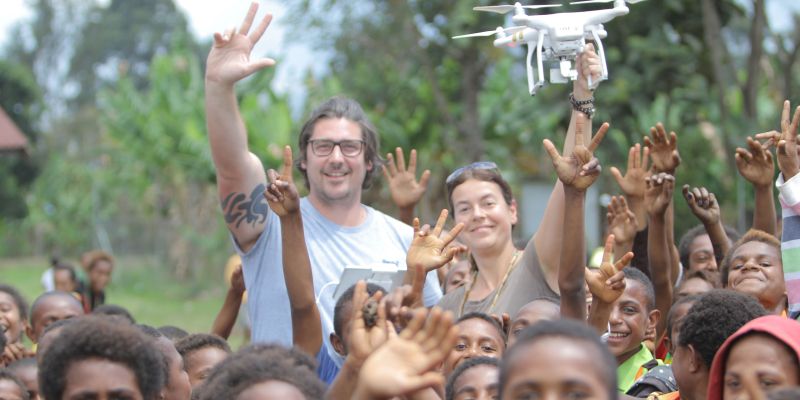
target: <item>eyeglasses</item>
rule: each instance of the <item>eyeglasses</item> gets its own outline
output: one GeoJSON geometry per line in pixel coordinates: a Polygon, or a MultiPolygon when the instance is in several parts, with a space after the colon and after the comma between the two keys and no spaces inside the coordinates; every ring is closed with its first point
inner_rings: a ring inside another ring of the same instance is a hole
{"type": "Polygon", "coordinates": [[[363,140],[347,140],[335,141],[327,139],[314,139],[309,141],[314,155],[319,156],[327,156],[331,154],[336,146],[339,146],[341,153],[347,157],[353,157],[357,156],[362,152],[365,141],[363,140]]]}
{"type": "Polygon", "coordinates": [[[461,167],[452,172],[446,179],[446,184],[450,184],[460,177],[464,172],[471,170],[499,170],[498,166],[494,162],[488,161],[478,161],[461,167]]]}

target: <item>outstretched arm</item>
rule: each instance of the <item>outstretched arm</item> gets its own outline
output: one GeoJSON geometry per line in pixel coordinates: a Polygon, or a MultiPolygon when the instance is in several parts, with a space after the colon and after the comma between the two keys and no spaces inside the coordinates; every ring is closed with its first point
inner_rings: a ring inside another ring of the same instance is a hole
{"type": "Polygon", "coordinates": [[[584,145],[583,130],[589,119],[581,114],[578,119],[574,146],[571,154],[564,157],[560,155],[551,141],[544,139],[544,146],[550,156],[559,179],[564,187],[565,197],[565,211],[563,217],[562,244],[558,274],[558,285],[561,296],[561,312],[562,316],[585,321],[584,268],[585,264],[584,233],[584,207],[586,191],[599,175],[598,161],[593,156],[593,152],[602,140],[609,127],[608,123],[604,123],[592,140],[588,147],[584,145]]]}
{"type": "MultiPolygon", "coordinates": [[[[671,202],[674,185],[674,177],[666,173],[659,173],[648,178],[645,198],[650,219],[648,241],[648,249],[650,273],[655,291],[656,308],[665,316],[668,312],[672,303],[672,292],[673,284],[670,271],[671,249],[667,240],[666,212],[671,202]]],[[[656,328],[656,338],[660,338],[664,331],[666,324],[666,318],[661,318],[656,328]]]]}
{"type": "Polygon", "coordinates": [[[272,211],[278,215],[281,222],[283,270],[290,304],[294,345],[311,355],[319,353],[322,343],[322,329],[319,311],[316,305],[311,265],[306,246],[298,193],[292,177],[292,152],[290,146],[284,146],[283,165],[280,174],[274,170],[268,170],[269,185],[264,194],[272,211]]]}
{"type": "Polygon", "coordinates": [[[753,186],[755,195],[755,204],[752,228],[764,231],[775,236],[777,232],[777,218],[775,209],[773,188],[774,168],[772,153],[759,142],[748,136],[747,141],[749,151],[743,148],[737,148],[735,155],[736,164],[740,175],[753,186]]]}
{"type": "MultiPolygon", "coordinates": [[[[561,240],[563,233],[563,219],[565,211],[565,199],[563,186],[561,182],[557,181],[547,203],[541,223],[528,244],[534,246],[549,287],[556,292],[558,287],[558,268],[560,264],[561,246],[561,240]]],[[[597,82],[602,72],[602,66],[592,44],[587,44],[584,51],[576,60],[576,68],[578,72],[578,78],[574,81],[573,94],[576,100],[582,100],[593,99],[593,93],[587,83],[587,77],[591,76],[593,82],[597,82]]],[[[564,154],[571,154],[575,142],[576,124],[579,112],[573,109],[562,152],[564,154]]],[[[584,143],[590,143],[592,128],[590,119],[584,128],[584,143]]]]}
{"type": "Polygon", "coordinates": [[[268,209],[263,198],[266,180],[261,161],[248,150],[247,132],[239,112],[234,87],[236,82],[268,66],[275,65],[272,59],[250,60],[250,53],[269,25],[272,16],[268,13],[251,32],[258,5],[253,2],[241,26],[237,31],[229,30],[223,34],[215,33],[213,46],[207,59],[205,83],[206,118],[212,155],[216,170],[218,193],[226,223],[242,250],[248,251],[264,230],[268,209]]]}

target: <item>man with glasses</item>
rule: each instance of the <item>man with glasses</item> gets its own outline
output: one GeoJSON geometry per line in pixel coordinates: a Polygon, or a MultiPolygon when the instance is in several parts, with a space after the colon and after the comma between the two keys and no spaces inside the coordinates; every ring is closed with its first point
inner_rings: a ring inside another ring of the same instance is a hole
{"type": "MultiPolygon", "coordinates": [[[[378,135],[359,104],[353,100],[336,97],[320,105],[303,126],[299,138],[299,152],[295,166],[303,173],[309,193],[300,205],[318,305],[322,320],[323,340],[331,335],[334,309],[333,293],[346,265],[391,264],[404,268],[406,253],[414,232],[409,226],[361,203],[362,189],[367,188],[383,161],[379,154],[378,135]]],[[[254,2],[239,30],[215,35],[213,47],[208,57],[206,73],[206,111],[210,145],[216,168],[218,191],[225,220],[242,259],[245,282],[248,292],[249,315],[253,323],[252,338],[254,342],[276,342],[291,346],[291,313],[282,267],[280,220],[269,208],[263,195],[268,180],[260,159],[248,151],[247,132],[239,113],[234,87],[236,82],[263,68],[275,64],[271,59],[250,60],[250,51],[269,25],[271,16],[267,15],[256,28],[253,24],[258,6],[254,2]]],[[[424,302],[432,306],[442,295],[435,274],[428,274],[424,302]]],[[[278,177],[271,173],[270,180],[278,177]]]]}

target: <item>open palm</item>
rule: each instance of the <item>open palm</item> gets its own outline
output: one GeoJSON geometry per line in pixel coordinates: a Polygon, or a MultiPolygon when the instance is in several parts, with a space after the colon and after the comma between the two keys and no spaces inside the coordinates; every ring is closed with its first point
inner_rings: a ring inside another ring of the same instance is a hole
{"type": "Polygon", "coordinates": [[[229,30],[224,33],[215,32],[213,46],[207,60],[206,73],[207,80],[226,84],[232,84],[263,68],[274,65],[275,61],[271,59],[263,59],[251,60],[251,50],[259,40],[271,22],[272,15],[268,14],[264,17],[256,28],[250,32],[259,4],[254,2],[251,6],[239,30],[229,30]]]}

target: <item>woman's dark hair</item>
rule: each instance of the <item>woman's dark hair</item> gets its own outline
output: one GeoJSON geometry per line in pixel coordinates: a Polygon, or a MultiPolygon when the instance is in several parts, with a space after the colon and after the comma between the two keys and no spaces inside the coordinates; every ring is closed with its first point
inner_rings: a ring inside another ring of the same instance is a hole
{"type": "Polygon", "coordinates": [[[379,152],[379,136],[375,127],[369,120],[361,105],[353,99],[337,96],[329,99],[313,110],[310,116],[301,129],[299,140],[299,155],[295,162],[295,166],[304,176],[307,189],[308,183],[307,171],[301,166],[307,159],[307,150],[317,122],[326,118],[337,119],[344,118],[359,125],[364,143],[363,157],[366,162],[372,164],[372,168],[366,171],[366,175],[361,188],[369,188],[373,178],[380,171],[384,161],[379,152]]]}
{"type": "Polygon", "coordinates": [[[513,194],[510,184],[505,180],[497,169],[470,168],[467,165],[464,170],[450,181],[446,183],[447,196],[452,216],[455,216],[454,204],[452,199],[452,195],[455,188],[470,179],[481,181],[490,182],[497,184],[507,205],[513,204],[513,194]]]}

